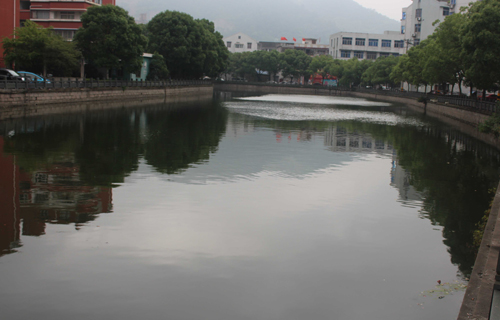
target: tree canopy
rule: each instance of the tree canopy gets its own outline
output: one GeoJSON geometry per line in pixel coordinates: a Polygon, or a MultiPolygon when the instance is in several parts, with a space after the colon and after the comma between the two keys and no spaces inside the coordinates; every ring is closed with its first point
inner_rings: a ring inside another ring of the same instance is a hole
{"type": "Polygon", "coordinates": [[[168,10],[158,14],[147,24],[147,33],[149,37],[148,51],[153,52],[157,52],[163,56],[172,76],[176,78],[198,78],[204,75],[215,76],[225,70],[229,53],[222,40],[222,35],[214,30],[214,24],[206,19],[198,20],[193,19],[189,14],[168,10]]]}
{"type": "Polygon", "coordinates": [[[15,64],[17,70],[27,70],[47,76],[47,70],[56,75],[65,76],[70,75],[77,69],[81,55],[72,42],[68,42],[58,35],[54,33],[51,28],[45,28],[27,19],[24,27],[15,29],[14,33],[15,37],[3,39],[3,45],[6,64],[12,66],[15,64]]]}
{"type": "Polygon", "coordinates": [[[100,68],[104,68],[108,70],[112,68],[137,69],[141,67],[143,60],[142,56],[145,51],[147,43],[147,38],[143,35],[142,28],[136,24],[134,18],[130,17],[127,11],[117,6],[109,5],[103,6],[93,6],[88,8],[81,18],[82,26],[75,35],[74,40],[85,58],[91,63],[100,68]]]}

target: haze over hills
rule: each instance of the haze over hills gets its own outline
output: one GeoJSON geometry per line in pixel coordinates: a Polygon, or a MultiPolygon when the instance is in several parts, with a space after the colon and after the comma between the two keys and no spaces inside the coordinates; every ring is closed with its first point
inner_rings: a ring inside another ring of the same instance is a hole
{"type": "Polygon", "coordinates": [[[186,0],[182,1],[172,0],[118,0],[117,5],[122,7],[138,20],[141,13],[146,13],[148,20],[161,11],[170,10],[185,12],[198,19],[205,18],[215,22],[216,30],[227,36],[240,32],[247,34],[256,40],[265,41],[274,41],[285,35],[290,41],[293,36],[299,39],[304,37],[321,38],[321,43],[328,43],[329,35],[341,31],[380,33],[386,30],[392,30],[396,31],[400,29],[400,23],[378,13],[371,9],[364,8],[353,0],[318,0],[314,1],[296,0],[256,0],[252,1],[238,0],[186,0]]]}

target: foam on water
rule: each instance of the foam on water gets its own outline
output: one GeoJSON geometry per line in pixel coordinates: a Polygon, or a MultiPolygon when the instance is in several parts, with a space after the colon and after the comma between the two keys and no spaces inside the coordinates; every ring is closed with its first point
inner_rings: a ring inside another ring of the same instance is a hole
{"type": "MultiPolygon", "coordinates": [[[[297,121],[339,121],[354,120],[391,125],[404,124],[416,126],[423,125],[420,121],[414,118],[409,118],[390,112],[361,109],[349,109],[341,108],[331,105],[327,105],[326,101],[334,101],[335,99],[328,97],[307,96],[307,98],[311,98],[315,99],[315,105],[300,103],[296,100],[291,103],[284,102],[287,96],[268,95],[270,96],[246,98],[227,102],[224,105],[233,112],[254,117],[274,120],[297,121]],[[277,100],[270,100],[271,96],[277,98],[277,100]],[[316,101],[324,101],[318,103],[316,101]],[[262,98],[262,100],[257,99],[262,98]]],[[[343,103],[337,102],[340,105],[346,105],[345,101],[349,101],[352,106],[364,106],[368,105],[377,106],[385,106],[390,104],[356,99],[342,98],[343,103]]]]}

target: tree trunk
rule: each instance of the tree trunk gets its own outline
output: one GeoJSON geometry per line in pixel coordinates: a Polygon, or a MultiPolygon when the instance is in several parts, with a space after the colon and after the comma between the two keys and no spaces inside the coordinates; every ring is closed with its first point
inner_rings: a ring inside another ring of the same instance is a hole
{"type": "Polygon", "coordinates": [[[43,63],[43,77],[46,78],[47,72],[47,65],[45,61],[43,63]]]}

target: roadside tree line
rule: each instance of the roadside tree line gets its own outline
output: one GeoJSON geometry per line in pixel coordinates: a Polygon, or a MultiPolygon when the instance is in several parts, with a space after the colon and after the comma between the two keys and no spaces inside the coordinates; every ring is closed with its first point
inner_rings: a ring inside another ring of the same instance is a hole
{"type": "Polygon", "coordinates": [[[386,57],[382,57],[374,61],[368,60],[359,60],[355,58],[348,60],[343,60],[335,59],[329,55],[323,55],[311,57],[302,51],[290,49],[288,49],[283,52],[273,51],[258,51],[230,54],[228,66],[224,73],[257,81],[274,81],[275,77],[279,74],[284,78],[289,78],[293,81],[303,76],[307,80],[311,74],[319,74],[325,79],[327,75],[336,76],[341,86],[378,85],[393,85],[393,81],[390,77],[390,73],[398,61],[398,57],[390,56],[386,57]]]}
{"type": "Polygon", "coordinates": [[[14,29],[14,37],[2,39],[6,64],[18,70],[24,69],[45,75],[49,72],[59,76],[70,76],[79,74],[81,62],[85,61],[86,76],[109,78],[111,76],[118,77],[126,72],[137,73],[143,63],[143,52],[153,53],[149,75],[150,79],[166,79],[170,77],[180,79],[197,79],[204,76],[215,77],[226,69],[229,53],[222,40],[222,35],[215,30],[213,22],[203,19],[196,19],[185,13],[167,10],[158,14],[146,25],[136,24],[133,18],[122,8],[110,5],[90,7],[81,17],[82,26],[76,33],[72,41],[66,41],[50,28],[45,28],[31,21],[27,21],[23,27],[14,29]]]}
{"type": "Polygon", "coordinates": [[[283,53],[273,52],[258,52],[231,54],[226,72],[244,76],[249,76],[261,81],[263,77],[257,70],[269,71],[269,77],[281,71],[283,76],[307,76],[315,73],[336,76],[341,86],[378,85],[387,85],[393,87],[405,82],[417,87],[425,86],[427,92],[427,86],[439,85],[443,88],[451,84],[453,90],[457,85],[461,94],[462,83],[472,88],[485,91],[498,91],[500,81],[500,66],[498,58],[500,54],[500,2],[496,0],[485,0],[474,3],[463,9],[461,13],[448,16],[442,22],[438,20],[433,23],[439,24],[431,36],[417,45],[410,43],[412,47],[402,56],[379,57],[376,61],[355,59],[343,60],[334,59],[330,56],[319,56],[307,59],[300,51],[287,50],[283,53]],[[308,60],[310,65],[304,67],[308,60]]]}

